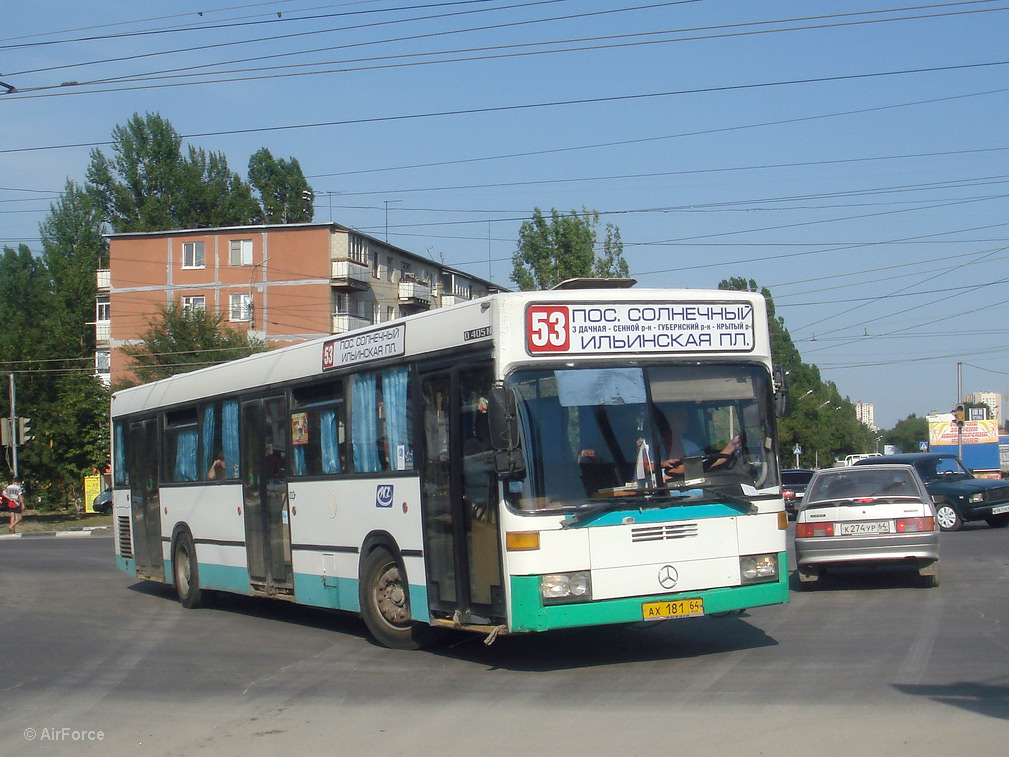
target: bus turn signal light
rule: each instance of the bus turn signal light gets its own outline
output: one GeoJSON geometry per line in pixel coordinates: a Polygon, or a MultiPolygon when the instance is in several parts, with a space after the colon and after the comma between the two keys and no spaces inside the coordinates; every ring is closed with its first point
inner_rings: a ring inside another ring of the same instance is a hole
{"type": "Polygon", "coordinates": [[[522,531],[512,532],[510,531],[506,533],[506,547],[508,551],[527,551],[538,550],[540,547],[540,535],[538,531],[522,531]]]}

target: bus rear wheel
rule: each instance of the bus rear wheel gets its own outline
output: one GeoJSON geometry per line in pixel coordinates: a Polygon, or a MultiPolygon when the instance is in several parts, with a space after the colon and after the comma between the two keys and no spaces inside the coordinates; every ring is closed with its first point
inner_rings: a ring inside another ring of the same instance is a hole
{"type": "Polygon", "coordinates": [[[375,640],[389,648],[410,650],[419,648],[420,644],[415,636],[409,603],[408,585],[405,580],[405,573],[398,559],[385,548],[379,547],[369,552],[361,564],[359,591],[362,618],[375,640]]]}
{"type": "Polygon", "coordinates": [[[202,607],[208,604],[209,592],[200,588],[198,567],[195,548],[192,538],[188,532],[182,532],[177,538],[173,549],[172,560],[172,566],[176,589],[179,600],[183,607],[190,609],[202,607]]]}

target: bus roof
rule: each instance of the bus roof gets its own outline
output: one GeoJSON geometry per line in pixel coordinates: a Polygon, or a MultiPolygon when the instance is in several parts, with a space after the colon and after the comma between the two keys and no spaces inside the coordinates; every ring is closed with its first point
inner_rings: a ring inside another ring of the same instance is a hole
{"type": "Polygon", "coordinates": [[[669,356],[670,352],[629,352],[642,335],[595,334],[603,326],[589,322],[598,310],[600,319],[612,311],[618,320],[628,310],[668,310],[683,306],[704,311],[707,305],[731,304],[748,305],[751,325],[752,335],[748,350],[710,349],[691,352],[690,335],[665,335],[664,340],[683,338],[683,346],[674,351],[676,355],[695,354],[732,356],[769,361],[765,301],[759,294],[729,290],[628,289],[575,289],[501,293],[340,334],[326,336],[116,392],[112,399],[112,417],[181,404],[207,397],[283,385],[344,368],[380,363],[392,359],[493,344],[502,333],[515,336],[506,341],[498,339],[499,357],[504,364],[541,359],[563,359],[568,355],[551,350],[532,355],[525,338],[528,308],[574,310],[582,313],[585,344],[591,343],[594,349],[573,353],[586,360],[611,359],[616,356],[639,358],[669,356]],[[615,350],[618,344],[626,348],[623,352],[615,350]]]}

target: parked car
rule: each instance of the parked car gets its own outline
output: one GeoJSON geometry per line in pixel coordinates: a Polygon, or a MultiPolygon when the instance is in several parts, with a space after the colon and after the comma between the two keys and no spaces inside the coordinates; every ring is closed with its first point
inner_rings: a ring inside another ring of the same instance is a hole
{"type": "Polygon", "coordinates": [[[113,505],[112,498],[112,486],[110,485],[101,493],[94,498],[93,503],[93,510],[97,513],[111,513],[113,505]]]}
{"type": "Polygon", "coordinates": [[[808,484],[816,471],[809,469],[783,469],[781,473],[781,483],[785,509],[789,516],[794,520],[798,507],[801,503],[808,484]]]}
{"type": "MultiPolygon", "coordinates": [[[[983,520],[994,529],[1009,526],[1009,482],[999,480],[975,478],[970,470],[965,467],[956,455],[943,453],[918,453],[885,456],[885,462],[913,465],[932,497],[939,526],[944,531],[955,531],[960,529],[965,521],[983,520]]],[[[879,462],[880,458],[860,461],[854,465],[869,464],[879,462]]]]}
{"type": "Polygon", "coordinates": [[[914,565],[927,586],[939,586],[939,540],[931,498],[923,482],[912,466],[905,464],[878,464],[818,470],[808,486],[796,520],[795,554],[800,586],[806,589],[814,584],[828,566],[867,566],[905,564],[914,565]]]}

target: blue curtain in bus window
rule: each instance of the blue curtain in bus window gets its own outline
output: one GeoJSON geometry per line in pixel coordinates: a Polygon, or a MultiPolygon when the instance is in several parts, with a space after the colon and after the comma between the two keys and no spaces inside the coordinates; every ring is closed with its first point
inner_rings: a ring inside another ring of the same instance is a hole
{"type": "Polygon", "coordinates": [[[239,410],[237,401],[223,402],[222,413],[222,440],[226,470],[226,479],[237,479],[239,475],[239,410]]]}
{"type": "Polygon", "coordinates": [[[295,476],[305,475],[306,471],[306,465],[304,445],[293,445],[292,458],[292,474],[295,476]]]}
{"type": "Polygon", "coordinates": [[[204,409],[204,415],[202,429],[202,451],[201,466],[200,470],[205,473],[210,471],[211,465],[214,459],[214,427],[215,409],[213,405],[206,405],[204,409]]]}
{"type": "Polygon", "coordinates": [[[335,410],[323,410],[320,416],[320,433],[321,451],[323,472],[327,474],[341,473],[341,464],[339,456],[337,419],[335,410]]]}
{"type": "Polygon", "coordinates": [[[194,428],[179,431],[177,436],[176,453],[173,481],[194,481],[198,479],[197,455],[198,431],[194,428]]]}
{"type": "Polygon", "coordinates": [[[128,485],[129,482],[128,471],[126,464],[126,453],[123,424],[117,423],[115,427],[115,456],[114,460],[115,464],[115,484],[128,485]]]}
{"type": "Polygon", "coordinates": [[[382,371],[383,400],[385,404],[386,426],[388,437],[388,452],[390,460],[390,468],[394,470],[401,469],[398,459],[398,450],[402,447],[405,452],[403,467],[406,467],[405,460],[412,460],[407,420],[407,398],[408,372],[406,367],[398,367],[382,371]]]}
{"type": "Polygon", "coordinates": [[[380,470],[378,451],[376,380],[376,373],[354,375],[352,382],[352,439],[355,470],[359,472],[376,472],[380,470]]]}

